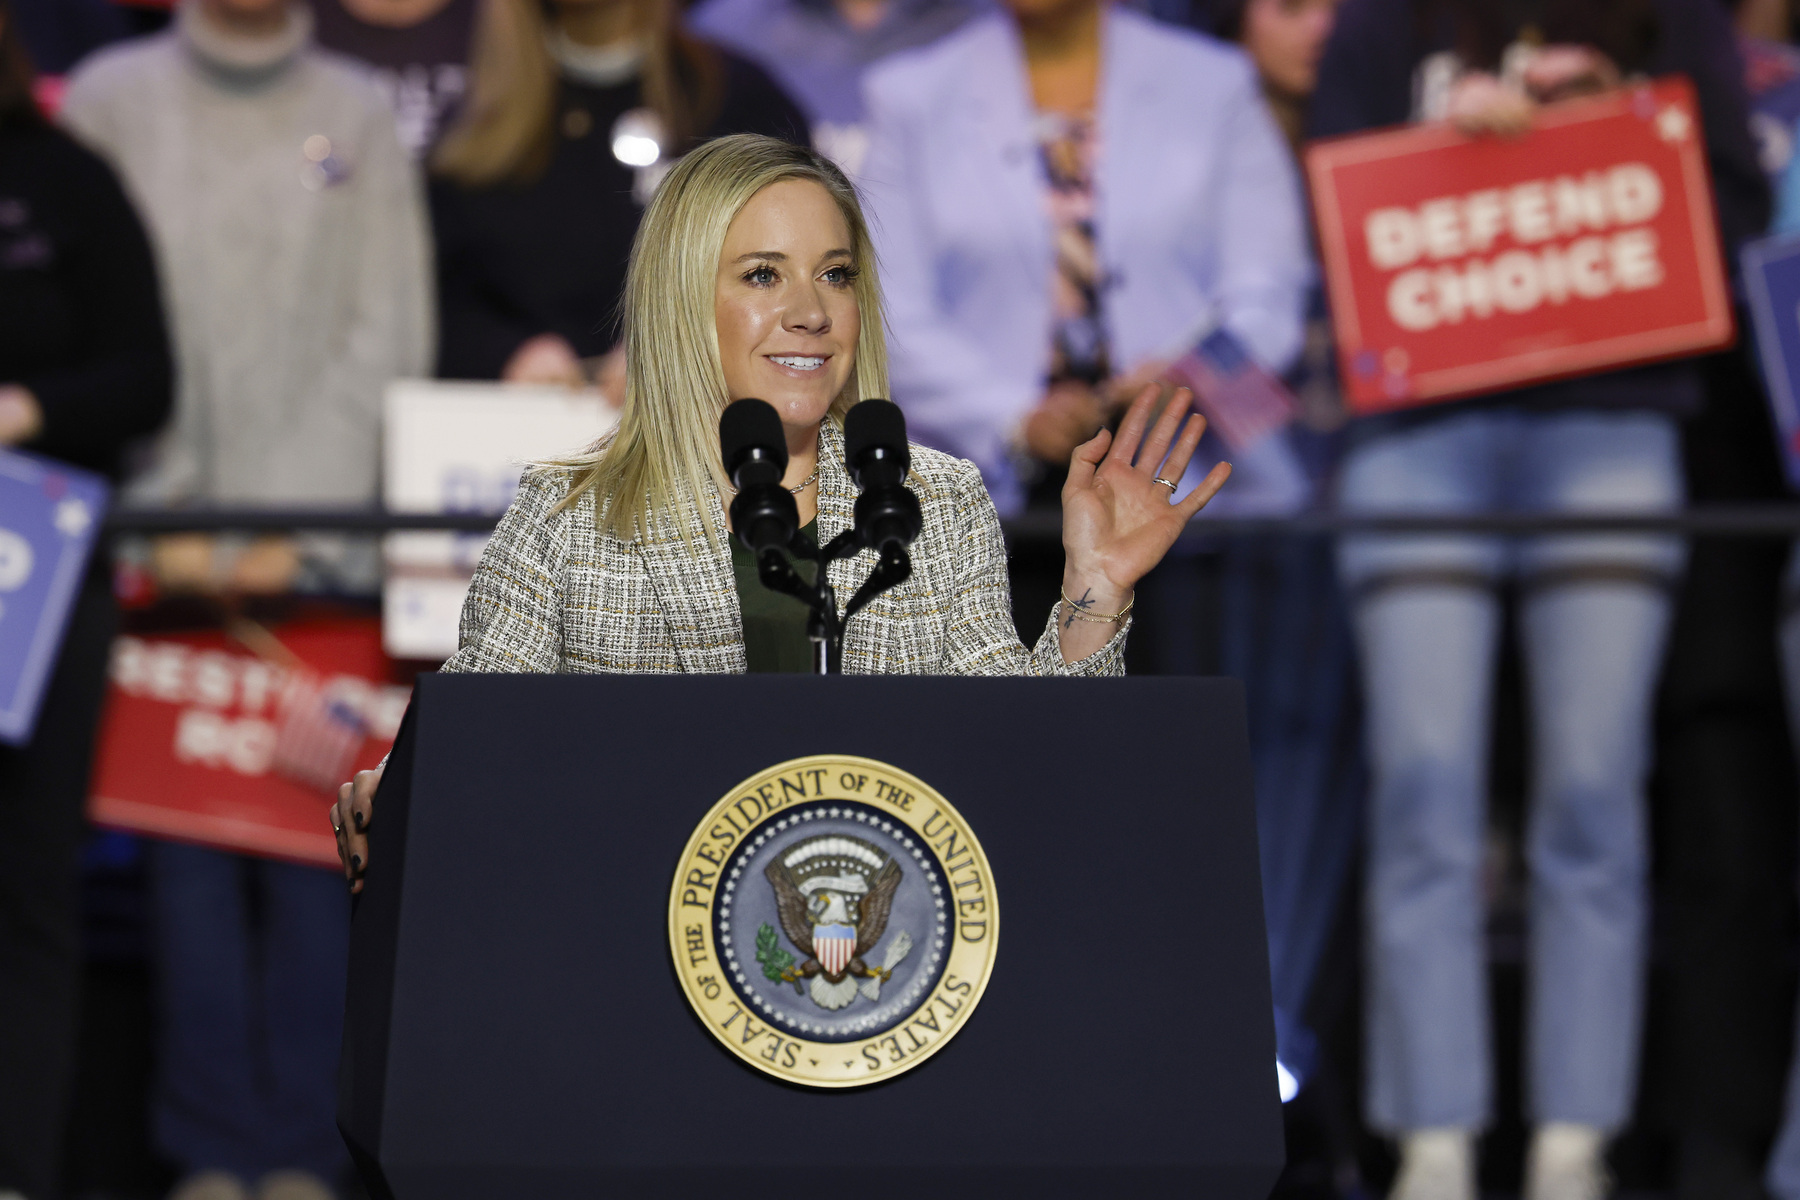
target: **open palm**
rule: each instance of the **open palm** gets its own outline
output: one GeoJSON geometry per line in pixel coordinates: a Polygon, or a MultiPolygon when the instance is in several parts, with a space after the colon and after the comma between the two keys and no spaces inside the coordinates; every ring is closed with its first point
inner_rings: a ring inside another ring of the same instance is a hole
{"type": "Polygon", "coordinates": [[[1207,425],[1203,417],[1192,412],[1192,392],[1178,387],[1151,427],[1161,387],[1150,383],[1137,394],[1115,436],[1104,430],[1074,452],[1067,481],[1062,491],[1064,548],[1070,567],[1081,574],[1097,573],[1121,591],[1128,591],[1163,558],[1190,519],[1214,496],[1232,472],[1229,463],[1220,463],[1186,497],[1176,502],[1172,488],[1156,480],[1180,481],[1207,425]]]}

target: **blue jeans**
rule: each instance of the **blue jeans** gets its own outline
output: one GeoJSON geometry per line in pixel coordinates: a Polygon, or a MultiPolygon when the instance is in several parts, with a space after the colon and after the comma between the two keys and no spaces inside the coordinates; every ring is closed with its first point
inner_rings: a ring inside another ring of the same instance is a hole
{"type": "MultiPolygon", "coordinates": [[[[1363,659],[1367,741],[1372,777],[1368,827],[1368,1111],[1373,1124],[1391,1132],[1446,1126],[1480,1128],[1492,1115],[1482,879],[1491,703],[1501,615],[1497,584],[1515,576],[1522,594],[1519,629],[1530,703],[1531,809],[1525,854],[1531,881],[1527,1056],[1531,1117],[1617,1128],[1627,1119],[1635,1084],[1646,921],[1647,838],[1644,796],[1651,704],[1684,547],[1675,538],[1639,535],[1505,537],[1458,535],[1360,535],[1342,540],[1339,559],[1363,659]]],[[[1649,412],[1483,410],[1456,413],[1366,437],[1345,458],[1340,502],[1347,511],[1418,513],[1656,511],[1677,508],[1684,494],[1674,421],[1649,412]]]]}
{"type": "Polygon", "coordinates": [[[161,1011],[160,1066],[152,1118],[157,1146],[185,1172],[223,1169],[251,1181],[274,1168],[304,1168],[332,1180],[349,1162],[335,1123],[337,1062],[340,1050],[349,926],[348,899],[343,880],[335,872],[166,843],[154,845],[150,860],[158,950],[161,1011]]]}

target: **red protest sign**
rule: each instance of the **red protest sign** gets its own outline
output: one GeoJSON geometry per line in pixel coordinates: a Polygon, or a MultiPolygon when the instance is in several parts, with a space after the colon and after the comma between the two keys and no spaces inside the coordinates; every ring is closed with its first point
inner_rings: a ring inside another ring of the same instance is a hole
{"type": "Polygon", "coordinates": [[[1694,89],[1684,78],[1669,78],[1599,97],[1545,107],[1533,131],[1522,138],[1468,137],[1441,123],[1318,142],[1306,154],[1345,392],[1355,412],[1373,413],[1716,349],[1731,344],[1734,330],[1694,89]]]}
{"type": "Polygon", "coordinates": [[[119,638],[116,642],[89,806],[89,819],[98,825],[240,852],[335,867],[339,864],[327,812],[337,782],[379,761],[395,736],[411,690],[391,684],[377,617],[328,617],[296,621],[275,627],[279,653],[257,655],[220,631],[119,638]]]}

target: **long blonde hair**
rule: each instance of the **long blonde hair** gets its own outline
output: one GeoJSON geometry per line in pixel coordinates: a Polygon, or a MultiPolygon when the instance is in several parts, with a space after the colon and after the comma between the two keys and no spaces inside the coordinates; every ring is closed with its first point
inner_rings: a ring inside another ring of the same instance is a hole
{"type": "MultiPolygon", "coordinates": [[[[592,454],[562,463],[578,472],[565,507],[592,489],[600,529],[628,539],[647,527],[651,513],[697,500],[708,543],[716,545],[720,530],[714,506],[703,502],[710,483],[724,484],[716,423],[729,398],[718,342],[715,314],[716,275],[729,226],[751,198],[770,184],[797,179],[816,182],[832,196],[849,227],[860,328],[854,372],[829,409],[828,419],[841,425],[845,411],[862,399],[888,395],[883,311],[873,246],[856,191],[835,163],[811,150],[763,135],[741,134],[717,139],[686,155],[661,184],[640,225],[632,248],[622,308],[628,383],[621,418],[612,436],[592,454]]],[[[677,521],[683,537],[689,536],[689,521],[677,521]]]]}
{"type": "MultiPolygon", "coordinates": [[[[471,187],[533,181],[547,168],[555,145],[555,119],[560,73],[549,46],[548,25],[542,0],[482,0],[474,35],[468,96],[460,113],[432,156],[433,173],[471,187]]],[[[724,98],[724,68],[714,49],[681,32],[674,0],[615,0],[634,9],[634,25],[645,46],[640,78],[644,104],[657,114],[669,139],[663,153],[677,156],[711,122],[724,98]]]]}

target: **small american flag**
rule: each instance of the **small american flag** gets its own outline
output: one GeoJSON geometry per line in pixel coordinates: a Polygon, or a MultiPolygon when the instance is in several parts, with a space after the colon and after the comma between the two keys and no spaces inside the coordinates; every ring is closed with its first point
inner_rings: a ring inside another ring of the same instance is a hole
{"type": "Polygon", "coordinates": [[[854,956],[856,941],[856,929],[850,925],[835,924],[814,927],[813,936],[815,955],[828,975],[842,975],[854,956]]]}
{"type": "Polygon", "coordinates": [[[367,735],[367,723],[357,705],[345,694],[330,687],[313,672],[303,671],[292,674],[281,698],[281,713],[273,759],[276,772],[294,781],[335,795],[338,785],[351,777],[349,773],[367,735]]]}
{"type": "Polygon", "coordinates": [[[1298,403],[1284,384],[1258,364],[1233,334],[1222,328],[1211,333],[1168,369],[1170,381],[1189,387],[1210,427],[1233,451],[1240,451],[1288,424],[1298,412],[1298,403]]]}

